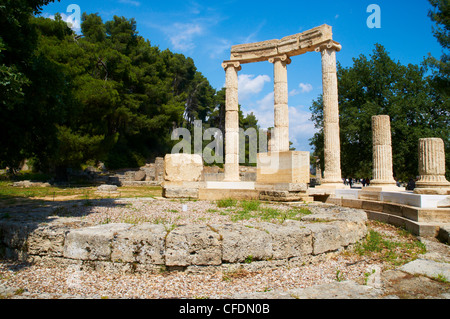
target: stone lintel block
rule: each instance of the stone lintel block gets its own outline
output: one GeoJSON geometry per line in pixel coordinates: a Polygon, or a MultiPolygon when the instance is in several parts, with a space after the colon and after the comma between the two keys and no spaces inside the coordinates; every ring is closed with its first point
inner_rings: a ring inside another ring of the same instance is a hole
{"type": "Polygon", "coordinates": [[[270,40],[247,44],[235,45],[231,47],[231,53],[230,60],[238,61],[241,63],[249,63],[253,62],[266,61],[270,58],[280,56],[280,54],[285,54],[290,57],[314,51],[318,48],[331,42],[335,43],[332,39],[332,30],[331,26],[325,24],[297,34],[291,35],[278,39],[270,40]]]}
{"type": "Polygon", "coordinates": [[[178,266],[201,265],[220,265],[222,261],[222,252],[220,238],[219,234],[211,228],[207,226],[189,225],[184,226],[180,226],[171,231],[166,238],[166,245],[165,262],[167,266],[178,266]]]}

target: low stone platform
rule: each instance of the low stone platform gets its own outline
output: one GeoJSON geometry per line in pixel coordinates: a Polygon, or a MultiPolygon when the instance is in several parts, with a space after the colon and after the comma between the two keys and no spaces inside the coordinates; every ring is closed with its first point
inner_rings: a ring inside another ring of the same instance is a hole
{"type": "Polygon", "coordinates": [[[362,209],[367,213],[369,219],[381,221],[404,228],[418,236],[437,237],[442,227],[449,227],[450,223],[450,208],[422,208],[403,204],[364,199],[338,198],[332,197],[325,200],[330,204],[353,208],[362,209]]]}
{"type": "Polygon", "coordinates": [[[0,220],[0,251],[3,258],[10,258],[49,265],[56,264],[73,264],[93,269],[107,269],[122,272],[159,272],[163,269],[171,269],[191,271],[213,271],[229,269],[235,267],[250,267],[254,270],[270,267],[293,266],[325,259],[330,254],[341,250],[363,239],[367,232],[366,224],[367,216],[363,210],[337,207],[332,209],[328,207],[318,212],[303,216],[301,220],[286,220],[281,224],[258,222],[194,225],[174,225],[143,223],[139,224],[113,223],[86,227],[82,220],[53,217],[44,222],[0,220]]]}

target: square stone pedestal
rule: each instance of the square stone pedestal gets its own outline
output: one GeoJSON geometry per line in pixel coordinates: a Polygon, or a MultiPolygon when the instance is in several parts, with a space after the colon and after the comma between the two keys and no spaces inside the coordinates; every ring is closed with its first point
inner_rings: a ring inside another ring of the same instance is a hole
{"type": "Polygon", "coordinates": [[[314,199],[308,196],[307,191],[307,185],[310,179],[310,156],[309,152],[297,151],[287,151],[283,152],[279,152],[257,153],[257,174],[255,187],[260,193],[260,200],[287,201],[311,201],[314,199]]]}
{"type": "Polygon", "coordinates": [[[359,192],[359,198],[362,199],[380,200],[380,193],[383,192],[400,192],[405,191],[405,187],[399,187],[395,185],[385,185],[381,186],[369,186],[362,188],[359,192]]]}
{"type": "Polygon", "coordinates": [[[263,184],[284,183],[309,183],[310,173],[310,161],[309,152],[295,151],[287,151],[283,152],[279,152],[257,153],[257,183],[263,184]]]}

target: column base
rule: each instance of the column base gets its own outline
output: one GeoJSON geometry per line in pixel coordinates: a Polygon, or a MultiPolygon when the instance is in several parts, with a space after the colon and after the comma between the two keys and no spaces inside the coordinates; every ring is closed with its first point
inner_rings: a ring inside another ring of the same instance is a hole
{"type": "Polygon", "coordinates": [[[399,187],[394,184],[394,185],[390,184],[384,185],[380,184],[380,185],[372,185],[364,187],[361,189],[364,191],[378,192],[387,191],[405,191],[405,188],[403,187],[399,187]]]}
{"type": "Polygon", "coordinates": [[[350,189],[350,185],[346,185],[342,182],[330,182],[324,181],[320,184],[322,185],[316,185],[315,188],[318,189],[350,189]]]}
{"type": "Polygon", "coordinates": [[[415,194],[430,195],[450,195],[450,187],[432,187],[434,188],[428,187],[430,188],[415,188],[414,191],[415,194]]]}

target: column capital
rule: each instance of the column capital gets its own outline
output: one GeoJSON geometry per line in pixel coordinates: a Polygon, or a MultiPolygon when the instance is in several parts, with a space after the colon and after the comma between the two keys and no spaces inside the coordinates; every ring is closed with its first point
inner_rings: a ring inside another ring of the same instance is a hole
{"type": "Polygon", "coordinates": [[[321,52],[326,49],[329,49],[334,50],[338,52],[342,49],[342,45],[335,41],[331,40],[318,46],[315,49],[316,52],[321,52]]]}
{"type": "Polygon", "coordinates": [[[241,69],[241,65],[239,61],[234,61],[226,60],[228,61],[223,61],[222,66],[225,70],[229,67],[233,67],[238,71],[242,70],[241,69]]]}
{"type": "Polygon", "coordinates": [[[271,57],[267,60],[271,63],[273,63],[278,60],[279,60],[286,63],[286,64],[290,64],[291,63],[291,59],[285,54],[278,56],[271,57]]]}

